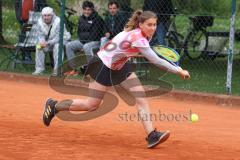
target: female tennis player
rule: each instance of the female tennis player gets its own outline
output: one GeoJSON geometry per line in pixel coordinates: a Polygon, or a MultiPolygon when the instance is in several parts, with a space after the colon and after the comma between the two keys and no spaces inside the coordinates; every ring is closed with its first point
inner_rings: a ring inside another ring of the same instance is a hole
{"type": "MultiPolygon", "coordinates": [[[[90,64],[96,68],[95,75],[90,73],[88,74],[95,80],[89,84],[89,89],[92,89],[100,91],[96,97],[96,92],[90,92],[88,98],[84,99],[77,99],[58,101],[50,98],[46,101],[43,116],[43,121],[46,126],[49,126],[52,119],[58,112],[65,111],[92,111],[97,109],[100,105],[106,92],[108,86],[120,85],[127,89],[130,93],[143,92],[144,94],[144,89],[139,80],[134,72],[131,73],[130,64],[128,60],[132,57],[140,53],[152,63],[158,67],[169,71],[180,76],[181,78],[186,79],[190,78],[188,71],[184,70],[180,67],[172,65],[167,61],[158,57],[150,47],[149,42],[156,29],[157,22],[157,18],[156,14],[150,11],[146,11],[136,10],[126,25],[124,30],[117,35],[97,53],[97,60],[95,57],[90,64]],[[132,79],[136,79],[134,83],[127,83],[127,81],[132,79]]],[[[154,128],[151,120],[143,117],[150,117],[149,104],[144,96],[135,96],[138,113],[147,135],[146,139],[148,144],[147,147],[152,148],[161,143],[167,140],[170,135],[169,131],[160,132],[154,128]]]]}

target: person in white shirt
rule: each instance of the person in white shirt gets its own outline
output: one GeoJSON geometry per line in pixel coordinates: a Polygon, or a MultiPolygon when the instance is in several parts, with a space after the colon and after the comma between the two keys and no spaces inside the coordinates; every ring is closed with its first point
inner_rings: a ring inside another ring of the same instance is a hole
{"type": "MultiPolygon", "coordinates": [[[[42,16],[38,21],[37,25],[38,31],[38,44],[36,48],[35,65],[35,71],[31,74],[36,75],[40,75],[44,72],[45,68],[45,54],[50,51],[53,51],[54,66],[53,71],[53,75],[57,75],[58,61],[59,40],[60,28],[60,18],[56,16],[52,8],[48,7],[44,7],[41,12],[42,16]]],[[[69,39],[70,41],[71,36],[69,32],[67,31],[65,27],[64,28],[64,45],[69,39]]],[[[62,53],[62,58],[64,58],[64,53],[62,53]]]]}

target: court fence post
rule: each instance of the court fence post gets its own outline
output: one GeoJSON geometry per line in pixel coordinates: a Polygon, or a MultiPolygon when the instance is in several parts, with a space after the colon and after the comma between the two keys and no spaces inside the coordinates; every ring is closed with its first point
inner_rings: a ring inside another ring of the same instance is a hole
{"type": "Polygon", "coordinates": [[[232,10],[230,26],[230,32],[229,41],[228,58],[227,73],[227,77],[226,86],[227,94],[231,95],[232,93],[232,67],[233,61],[234,45],[234,33],[235,35],[234,27],[235,23],[236,9],[236,0],[232,0],[232,10]]]}
{"type": "Polygon", "coordinates": [[[58,59],[58,69],[57,74],[58,76],[62,76],[62,57],[63,55],[62,54],[64,49],[63,42],[64,28],[64,24],[65,18],[64,20],[65,8],[65,0],[61,0],[61,10],[60,23],[60,27],[59,40],[59,44],[58,59]]]}

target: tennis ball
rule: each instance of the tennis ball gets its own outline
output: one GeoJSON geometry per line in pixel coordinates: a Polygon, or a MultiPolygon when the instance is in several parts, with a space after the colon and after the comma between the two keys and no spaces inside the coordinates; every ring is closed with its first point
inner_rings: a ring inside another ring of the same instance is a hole
{"type": "Polygon", "coordinates": [[[37,49],[41,49],[41,45],[39,44],[37,44],[36,47],[37,49]]]}
{"type": "Polygon", "coordinates": [[[192,114],[191,115],[191,121],[193,122],[197,122],[199,119],[198,115],[194,113],[192,114]]]}

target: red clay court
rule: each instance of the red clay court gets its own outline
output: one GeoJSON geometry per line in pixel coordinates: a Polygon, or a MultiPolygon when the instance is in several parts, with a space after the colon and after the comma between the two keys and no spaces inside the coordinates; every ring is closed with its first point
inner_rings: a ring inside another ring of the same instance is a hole
{"type": "Polygon", "coordinates": [[[145,134],[141,123],[136,119],[123,119],[120,115],[127,113],[130,115],[136,114],[136,109],[129,106],[121,100],[118,106],[111,112],[105,115],[95,119],[87,121],[69,122],[63,121],[55,118],[49,128],[45,127],[42,122],[42,111],[44,102],[47,97],[51,97],[59,99],[70,98],[76,98],[76,95],[65,95],[54,91],[46,84],[42,83],[38,84],[19,80],[12,81],[2,78],[0,80],[0,94],[1,98],[0,115],[0,160],[14,160],[12,159],[35,160],[39,159],[44,160],[52,159],[61,160],[101,159],[103,160],[122,159],[143,159],[184,160],[188,159],[201,160],[205,159],[228,160],[235,160],[240,159],[240,110],[237,106],[233,107],[216,105],[212,103],[187,100],[179,100],[162,96],[149,99],[152,113],[161,113],[177,115],[177,114],[188,115],[190,110],[199,115],[200,120],[196,123],[192,123],[185,119],[181,121],[171,120],[167,120],[161,121],[157,119],[154,123],[159,130],[171,130],[171,137],[164,143],[153,149],[146,149],[145,134]]]}

